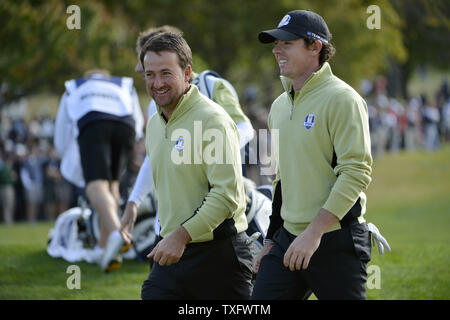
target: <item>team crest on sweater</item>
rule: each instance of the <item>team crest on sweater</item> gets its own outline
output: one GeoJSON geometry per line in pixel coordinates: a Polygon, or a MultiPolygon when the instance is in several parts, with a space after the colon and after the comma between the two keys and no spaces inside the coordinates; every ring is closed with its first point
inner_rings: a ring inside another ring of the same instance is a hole
{"type": "Polygon", "coordinates": [[[178,152],[182,152],[184,148],[184,139],[181,135],[177,140],[174,147],[178,152]]]}
{"type": "Polygon", "coordinates": [[[306,129],[309,130],[314,126],[315,120],[315,115],[311,113],[306,116],[304,123],[303,123],[306,129]]]}

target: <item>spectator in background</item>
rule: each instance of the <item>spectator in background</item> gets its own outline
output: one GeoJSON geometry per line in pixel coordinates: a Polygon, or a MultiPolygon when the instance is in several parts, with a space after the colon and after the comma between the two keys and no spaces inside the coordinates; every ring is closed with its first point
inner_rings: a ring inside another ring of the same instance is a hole
{"type": "Polygon", "coordinates": [[[40,122],[37,116],[34,116],[30,121],[28,124],[28,129],[29,139],[36,140],[34,139],[39,139],[41,134],[41,127],[40,122]]]}
{"type": "Polygon", "coordinates": [[[25,191],[22,181],[20,177],[20,172],[23,164],[28,153],[27,147],[21,143],[13,144],[12,150],[13,154],[13,161],[12,163],[14,175],[16,178],[14,185],[15,195],[15,211],[14,216],[15,220],[22,220],[26,219],[25,210],[26,212],[25,195],[25,191]]]}
{"type": "Polygon", "coordinates": [[[14,174],[12,166],[12,157],[6,153],[3,147],[3,143],[0,146],[0,197],[0,209],[3,216],[3,221],[8,225],[13,224],[14,220],[15,192],[14,191],[14,174]]]}
{"type": "Polygon", "coordinates": [[[49,151],[49,157],[44,165],[44,209],[47,219],[51,220],[55,220],[59,214],[67,210],[69,206],[70,196],[71,191],[70,186],[63,178],[59,170],[60,161],[54,148],[49,151]]]}
{"type": "Polygon", "coordinates": [[[444,105],[442,109],[442,125],[443,137],[445,140],[446,141],[450,141],[450,99],[448,99],[446,103],[444,105]]]}
{"type": "Polygon", "coordinates": [[[421,104],[419,98],[415,97],[409,101],[406,112],[407,124],[405,135],[405,149],[411,151],[415,150],[422,145],[421,119],[420,108],[421,104]]]}
{"type": "Polygon", "coordinates": [[[53,143],[54,125],[54,120],[49,117],[46,113],[41,117],[40,122],[40,126],[41,130],[40,131],[40,135],[41,139],[46,139],[48,142],[53,143]]]}
{"type": "Polygon", "coordinates": [[[35,142],[31,147],[29,156],[24,161],[20,170],[20,177],[25,190],[26,210],[27,221],[33,223],[37,221],[39,210],[43,200],[43,171],[42,171],[44,160],[39,151],[37,144],[35,142]]]}
{"type": "Polygon", "coordinates": [[[389,126],[389,130],[388,151],[392,153],[396,153],[401,149],[402,141],[402,137],[404,130],[405,126],[405,122],[403,117],[404,111],[403,106],[399,103],[397,99],[391,98],[389,101],[387,112],[389,116],[389,121],[388,119],[389,126]]]}
{"type": "Polygon", "coordinates": [[[448,123],[445,122],[449,120],[445,118],[449,117],[449,115],[445,113],[450,111],[444,110],[450,101],[450,95],[448,83],[447,79],[443,79],[440,88],[436,94],[436,104],[438,109],[440,113],[440,122],[438,126],[439,132],[442,138],[445,142],[448,137],[448,123]]]}
{"type": "Polygon", "coordinates": [[[382,81],[378,80],[376,85],[377,91],[374,98],[374,104],[377,110],[377,114],[379,122],[379,126],[376,133],[376,155],[379,156],[383,155],[388,148],[389,144],[390,136],[390,129],[393,124],[394,126],[393,120],[395,123],[395,116],[393,119],[388,111],[389,105],[389,100],[385,92],[384,85],[377,84],[378,82],[385,83],[382,81]]]}
{"type": "Polygon", "coordinates": [[[379,136],[381,125],[381,118],[379,114],[379,109],[377,108],[372,104],[368,103],[369,125],[371,140],[371,151],[373,155],[377,155],[378,150],[377,147],[380,143],[379,140],[379,136]]]}
{"type": "Polygon", "coordinates": [[[435,150],[440,147],[438,126],[440,121],[440,114],[435,102],[433,101],[428,102],[424,98],[424,105],[422,114],[424,135],[425,149],[429,151],[435,150]]]}
{"type": "Polygon", "coordinates": [[[17,119],[13,120],[12,128],[9,135],[9,138],[16,143],[26,143],[27,141],[28,134],[28,130],[26,125],[23,119],[17,119]]]}
{"type": "Polygon", "coordinates": [[[1,112],[0,114],[0,141],[5,142],[3,141],[7,141],[9,137],[9,133],[11,132],[12,128],[12,122],[10,118],[6,116],[2,116],[1,112]]]}

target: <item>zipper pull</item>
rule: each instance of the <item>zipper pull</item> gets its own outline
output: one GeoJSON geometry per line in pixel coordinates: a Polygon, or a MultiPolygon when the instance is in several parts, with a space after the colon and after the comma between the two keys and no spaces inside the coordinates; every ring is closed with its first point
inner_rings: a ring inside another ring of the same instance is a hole
{"type": "Polygon", "coordinates": [[[290,95],[292,105],[291,103],[290,117],[290,120],[292,120],[294,105],[295,96],[295,92],[292,87],[290,95]]]}

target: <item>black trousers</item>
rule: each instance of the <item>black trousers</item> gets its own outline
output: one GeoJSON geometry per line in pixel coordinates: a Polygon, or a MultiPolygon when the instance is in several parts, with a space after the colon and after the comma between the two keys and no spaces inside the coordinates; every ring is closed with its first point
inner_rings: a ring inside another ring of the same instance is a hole
{"type": "Polygon", "coordinates": [[[80,151],[80,155],[84,178],[86,183],[96,180],[119,180],[119,176],[121,172],[125,167],[128,161],[132,160],[135,135],[135,130],[127,124],[121,122],[108,120],[101,120],[90,123],[83,128],[79,135],[78,140],[80,151]]]}
{"type": "Polygon", "coordinates": [[[141,298],[145,300],[179,300],[183,299],[194,300],[246,300],[250,299],[252,288],[252,258],[249,246],[245,242],[248,236],[243,232],[228,238],[200,243],[188,244],[179,262],[168,266],[161,266],[157,263],[153,263],[151,271],[148,277],[142,285],[141,298]]]}
{"type": "Polygon", "coordinates": [[[268,254],[262,258],[260,267],[255,281],[252,299],[257,300],[280,300],[307,299],[313,292],[319,300],[324,299],[340,300],[345,299],[366,299],[366,283],[367,277],[366,266],[371,256],[370,234],[365,223],[361,224],[354,224],[345,228],[324,234],[318,249],[312,256],[307,269],[292,271],[283,264],[284,254],[296,236],[291,234],[285,228],[280,228],[274,236],[274,245],[268,254]]]}

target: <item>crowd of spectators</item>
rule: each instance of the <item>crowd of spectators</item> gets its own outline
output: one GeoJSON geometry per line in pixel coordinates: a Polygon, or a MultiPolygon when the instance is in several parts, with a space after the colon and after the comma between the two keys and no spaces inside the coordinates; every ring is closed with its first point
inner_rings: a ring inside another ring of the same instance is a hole
{"type": "Polygon", "coordinates": [[[53,146],[53,137],[54,119],[46,115],[34,118],[27,122],[21,118],[13,119],[1,114],[0,119],[0,209],[2,213],[2,221],[7,224],[11,224],[15,221],[27,221],[33,223],[39,220],[54,220],[58,214],[65,211],[76,203],[74,187],[64,180],[59,171],[59,165],[60,161],[53,146]]]}
{"type": "Polygon", "coordinates": [[[380,156],[387,152],[394,153],[403,150],[411,151],[420,149],[430,151],[439,149],[441,142],[445,142],[450,140],[450,103],[448,81],[443,81],[441,86],[433,97],[428,97],[424,94],[413,97],[406,101],[387,96],[387,83],[385,78],[379,77],[373,82],[367,82],[362,85],[362,90],[365,94],[369,112],[369,119],[372,147],[372,153],[375,158],[380,156]]]}
{"type": "MultiPolygon", "coordinates": [[[[59,169],[60,161],[53,146],[54,123],[55,119],[45,114],[27,121],[19,117],[12,117],[0,112],[0,222],[11,224],[16,221],[26,221],[33,223],[39,220],[54,220],[59,214],[76,205],[81,191],[66,181],[61,175],[59,169]]],[[[372,82],[364,82],[361,89],[368,105],[373,157],[377,158],[387,152],[422,150],[432,151],[440,148],[441,143],[450,141],[450,100],[448,84],[445,80],[434,97],[428,99],[423,95],[414,97],[404,102],[388,96],[385,79],[381,77],[372,82]]],[[[245,99],[246,109],[256,130],[266,128],[267,108],[252,107],[249,99],[245,99]]],[[[142,154],[144,150],[141,142],[139,149],[142,154]]]]}

